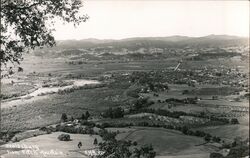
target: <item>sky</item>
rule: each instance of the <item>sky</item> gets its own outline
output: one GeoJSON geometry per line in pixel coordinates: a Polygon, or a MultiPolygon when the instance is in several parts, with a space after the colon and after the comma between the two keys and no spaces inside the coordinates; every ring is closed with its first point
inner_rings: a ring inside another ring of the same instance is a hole
{"type": "Polygon", "coordinates": [[[113,1],[105,0],[83,0],[84,7],[81,9],[81,13],[86,14],[90,17],[86,22],[81,24],[75,28],[72,24],[64,24],[60,21],[56,21],[54,35],[56,40],[77,39],[97,38],[98,39],[120,39],[134,37],[160,37],[177,35],[197,37],[213,34],[223,34],[249,37],[249,1],[242,1],[224,0],[220,1],[216,0],[211,1],[205,0],[200,1],[178,0],[177,1],[171,0],[161,0],[157,1],[149,0],[111,0],[113,1]]]}

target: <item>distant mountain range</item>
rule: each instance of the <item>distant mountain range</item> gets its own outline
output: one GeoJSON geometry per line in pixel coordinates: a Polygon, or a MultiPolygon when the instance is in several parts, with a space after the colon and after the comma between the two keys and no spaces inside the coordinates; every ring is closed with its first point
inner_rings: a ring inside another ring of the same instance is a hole
{"type": "Polygon", "coordinates": [[[122,48],[135,49],[143,47],[145,48],[152,47],[158,48],[175,47],[193,46],[202,47],[212,47],[225,46],[248,45],[249,43],[249,39],[245,37],[241,37],[225,35],[208,35],[210,36],[198,37],[177,36],[161,37],[142,37],[128,38],[119,40],[107,39],[102,40],[93,38],[80,40],[65,40],[57,41],[57,46],[52,49],[56,49],[60,48],[65,49],[77,49],[84,48],[103,47],[122,48]]]}

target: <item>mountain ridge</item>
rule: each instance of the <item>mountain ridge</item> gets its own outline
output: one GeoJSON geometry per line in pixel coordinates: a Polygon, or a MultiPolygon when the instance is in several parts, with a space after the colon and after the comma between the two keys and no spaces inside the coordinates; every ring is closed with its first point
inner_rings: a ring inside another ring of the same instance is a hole
{"type": "Polygon", "coordinates": [[[196,37],[188,36],[179,35],[165,36],[153,36],[137,37],[133,37],[118,39],[105,39],[91,38],[75,39],[57,40],[55,40],[59,42],[68,41],[82,41],[95,42],[99,43],[101,41],[125,41],[141,39],[162,39],[160,40],[168,39],[172,41],[173,38],[180,39],[199,39],[203,38],[218,39],[233,39],[244,38],[248,38],[250,37],[237,36],[233,35],[219,34],[211,34],[209,35],[196,37]]]}
{"type": "Polygon", "coordinates": [[[104,47],[125,48],[129,48],[136,49],[139,47],[148,47],[146,48],[153,47],[163,48],[170,47],[181,47],[190,45],[191,46],[213,46],[215,47],[221,45],[227,45],[248,44],[249,39],[247,37],[243,37],[227,35],[217,35],[211,34],[211,35],[199,37],[192,37],[176,35],[175,36],[157,37],[137,37],[121,39],[117,40],[113,39],[100,39],[92,38],[77,40],[61,40],[57,41],[57,45],[56,48],[73,49],[89,48],[98,47],[104,47]]]}

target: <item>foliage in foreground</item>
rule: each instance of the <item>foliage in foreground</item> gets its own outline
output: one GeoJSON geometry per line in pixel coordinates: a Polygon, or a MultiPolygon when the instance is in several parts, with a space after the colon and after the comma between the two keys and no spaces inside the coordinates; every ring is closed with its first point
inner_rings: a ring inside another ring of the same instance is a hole
{"type": "Polygon", "coordinates": [[[230,150],[228,154],[229,155],[223,156],[222,154],[218,153],[212,153],[210,154],[210,158],[238,158],[249,157],[249,139],[244,140],[240,137],[236,137],[232,143],[227,146],[230,150]]]}
{"type": "MultiPolygon", "coordinates": [[[[37,47],[51,46],[55,45],[55,40],[52,33],[56,17],[57,18],[65,22],[71,22],[76,25],[82,22],[84,22],[89,18],[85,15],[81,15],[79,11],[82,6],[81,0],[44,0],[1,0],[1,8],[0,12],[1,18],[0,33],[1,31],[0,40],[1,49],[0,52],[0,61],[7,69],[4,71],[8,70],[7,74],[13,74],[14,70],[11,66],[6,65],[10,63],[13,65],[19,64],[22,59],[22,54],[29,49],[34,49],[37,47]]],[[[18,71],[23,71],[19,66],[18,71]]]]}
{"type": "Polygon", "coordinates": [[[134,142],[122,140],[118,140],[115,138],[117,133],[113,132],[109,132],[105,130],[101,130],[100,133],[101,138],[102,136],[103,142],[100,142],[99,145],[98,144],[100,150],[103,151],[103,154],[96,156],[99,158],[108,158],[106,157],[113,158],[118,158],[116,157],[125,158],[154,158],[156,155],[156,153],[153,148],[152,145],[144,145],[140,147],[135,147],[137,146],[137,142],[134,142]]]}

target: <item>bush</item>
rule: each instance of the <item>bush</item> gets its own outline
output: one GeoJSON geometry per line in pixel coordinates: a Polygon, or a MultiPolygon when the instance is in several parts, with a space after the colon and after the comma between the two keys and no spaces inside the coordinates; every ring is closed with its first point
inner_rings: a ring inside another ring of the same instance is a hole
{"type": "Polygon", "coordinates": [[[222,154],[218,153],[211,153],[210,156],[210,158],[223,158],[224,156],[222,154]]]}
{"type": "Polygon", "coordinates": [[[85,114],[85,115],[87,121],[90,116],[90,114],[87,110],[85,114]]]}
{"type": "Polygon", "coordinates": [[[95,137],[93,144],[96,145],[98,144],[98,141],[95,137]]]}
{"type": "Polygon", "coordinates": [[[70,135],[68,134],[62,134],[58,136],[58,139],[61,141],[70,141],[71,139],[70,140],[70,135]]]}
{"type": "Polygon", "coordinates": [[[232,118],[231,120],[231,124],[239,124],[239,122],[237,118],[232,118]]]}
{"type": "Polygon", "coordinates": [[[183,134],[187,135],[188,131],[189,131],[187,126],[183,126],[181,130],[183,134]]]}
{"type": "Polygon", "coordinates": [[[206,136],[204,138],[205,141],[208,142],[211,140],[211,135],[210,134],[206,134],[206,136]]]}
{"type": "Polygon", "coordinates": [[[138,110],[144,107],[147,107],[155,103],[153,102],[155,101],[149,101],[149,98],[141,98],[137,99],[134,103],[134,106],[135,110],[138,110]]]}
{"type": "Polygon", "coordinates": [[[86,119],[85,114],[82,114],[81,119],[84,120],[86,119]]]}
{"type": "Polygon", "coordinates": [[[102,116],[106,118],[122,118],[124,115],[124,110],[120,107],[116,107],[118,108],[110,108],[104,112],[102,116]]]}
{"type": "Polygon", "coordinates": [[[183,94],[188,94],[190,92],[187,90],[183,90],[182,94],[185,95],[183,94]]]}
{"type": "Polygon", "coordinates": [[[39,128],[40,131],[44,131],[48,133],[46,134],[49,134],[55,131],[56,129],[52,127],[43,127],[39,128]]]}
{"type": "Polygon", "coordinates": [[[64,123],[65,122],[67,121],[67,117],[66,113],[63,113],[61,117],[61,119],[64,123]]]}
{"type": "Polygon", "coordinates": [[[138,144],[135,140],[133,143],[133,146],[137,146],[138,144]]]}
{"type": "Polygon", "coordinates": [[[200,137],[204,137],[206,135],[205,132],[197,130],[198,131],[195,131],[194,135],[200,137]]]}
{"type": "Polygon", "coordinates": [[[194,135],[195,134],[192,130],[188,130],[187,133],[187,135],[194,135]]]}
{"type": "Polygon", "coordinates": [[[218,137],[214,136],[212,139],[213,141],[219,143],[221,141],[220,137],[218,137]]]}
{"type": "Polygon", "coordinates": [[[82,122],[81,120],[81,125],[82,125],[93,127],[97,125],[93,122],[88,121],[84,120],[82,122]]]}
{"type": "Polygon", "coordinates": [[[85,129],[86,134],[90,134],[91,135],[95,133],[92,127],[88,126],[86,126],[85,129]]]}
{"type": "Polygon", "coordinates": [[[238,158],[247,157],[249,154],[249,146],[247,145],[241,145],[231,148],[229,153],[226,158],[238,158]]]}
{"type": "Polygon", "coordinates": [[[103,155],[97,156],[100,158],[113,157],[117,158],[124,157],[128,158],[129,157],[135,157],[154,158],[156,155],[156,153],[153,148],[152,145],[144,145],[138,148],[134,147],[130,147],[133,145],[137,145],[137,143],[131,141],[119,140],[119,141],[115,139],[116,133],[114,132],[109,132],[106,130],[101,130],[100,133],[101,138],[102,136],[103,141],[98,144],[100,150],[103,151],[103,155]]]}

